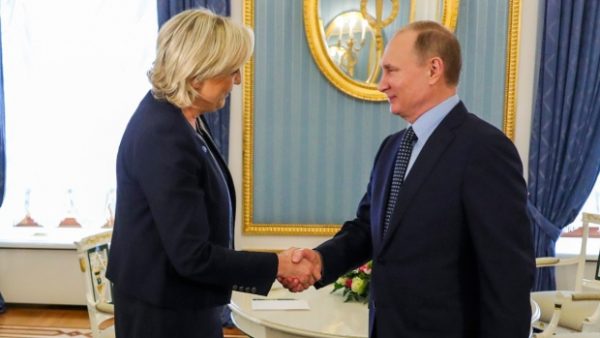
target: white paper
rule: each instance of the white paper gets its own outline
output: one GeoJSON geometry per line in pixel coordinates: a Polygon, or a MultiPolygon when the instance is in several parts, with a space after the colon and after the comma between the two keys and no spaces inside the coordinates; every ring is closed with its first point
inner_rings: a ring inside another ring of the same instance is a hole
{"type": "Polygon", "coordinates": [[[266,310],[310,310],[309,306],[306,300],[299,299],[283,298],[257,298],[253,299],[251,304],[252,310],[259,310],[257,311],[266,310]]]}

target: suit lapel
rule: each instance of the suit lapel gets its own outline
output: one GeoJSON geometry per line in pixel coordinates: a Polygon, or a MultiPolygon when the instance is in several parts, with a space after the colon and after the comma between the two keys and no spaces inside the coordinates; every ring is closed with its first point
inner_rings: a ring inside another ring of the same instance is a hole
{"type": "Polygon", "coordinates": [[[235,216],[236,204],[236,198],[233,180],[230,173],[226,162],[221,153],[217,147],[212,137],[212,133],[208,124],[208,122],[204,116],[200,114],[197,121],[197,127],[203,129],[207,137],[206,144],[210,148],[216,159],[220,167],[222,172],[225,176],[232,201],[233,212],[235,216]]]}
{"type": "Polygon", "coordinates": [[[462,123],[467,112],[462,102],[459,102],[441,122],[429,138],[415,161],[402,186],[393,212],[391,218],[389,227],[387,232],[383,239],[381,250],[382,252],[388,244],[393,234],[402,222],[401,221],[412,200],[430,174],[439,159],[456,136],[452,130],[462,123]]]}

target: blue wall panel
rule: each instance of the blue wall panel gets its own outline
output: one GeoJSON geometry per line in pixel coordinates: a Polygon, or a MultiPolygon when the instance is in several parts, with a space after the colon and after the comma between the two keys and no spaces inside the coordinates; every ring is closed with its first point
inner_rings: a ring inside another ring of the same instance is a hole
{"type": "Polygon", "coordinates": [[[506,49],[508,18],[508,6],[506,0],[488,0],[484,1],[462,0],[460,6],[456,34],[461,44],[463,63],[461,78],[458,93],[471,112],[481,117],[498,128],[502,130],[503,121],[505,82],[506,49]]]}
{"type": "MultiPolygon", "coordinates": [[[[339,223],[354,216],[356,206],[365,190],[373,160],[379,145],[385,136],[401,129],[406,123],[390,113],[387,102],[374,103],[358,100],[344,94],[332,86],[318,69],[308,49],[303,24],[303,0],[255,0],[255,25],[254,134],[253,164],[254,172],[253,201],[253,223],[279,224],[283,223],[316,224],[339,223]]],[[[493,0],[485,2],[462,0],[457,31],[462,46],[464,61],[459,94],[472,111],[500,128],[502,124],[503,108],[507,5],[505,1],[493,0]]]]}

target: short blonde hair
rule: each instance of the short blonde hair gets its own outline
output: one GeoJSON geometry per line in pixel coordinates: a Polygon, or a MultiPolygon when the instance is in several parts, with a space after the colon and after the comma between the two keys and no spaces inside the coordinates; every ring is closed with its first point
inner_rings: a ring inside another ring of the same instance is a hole
{"type": "Polygon", "coordinates": [[[452,85],[457,85],[459,81],[462,64],[461,55],[461,50],[459,42],[455,35],[444,26],[434,21],[416,21],[402,28],[398,33],[410,30],[416,32],[417,36],[414,44],[414,48],[421,61],[435,56],[439,57],[443,60],[445,67],[445,79],[447,84],[452,85]]]}
{"type": "Polygon", "coordinates": [[[220,16],[206,9],[190,9],[182,12],[169,19],[161,28],[158,35],[155,60],[152,67],[147,73],[152,86],[152,93],[158,99],[164,99],[180,108],[191,106],[197,95],[191,83],[193,81],[201,81],[232,73],[241,67],[250,57],[253,51],[254,36],[251,30],[230,20],[226,17],[220,16]]]}

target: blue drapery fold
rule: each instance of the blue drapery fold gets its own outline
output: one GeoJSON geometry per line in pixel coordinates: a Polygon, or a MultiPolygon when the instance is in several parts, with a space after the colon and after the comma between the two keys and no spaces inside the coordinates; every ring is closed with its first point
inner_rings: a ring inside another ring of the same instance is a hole
{"type": "MultiPolygon", "coordinates": [[[[539,79],[531,134],[529,168],[529,210],[532,221],[535,250],[538,257],[555,255],[555,244],[562,228],[574,221],[593,188],[600,169],[600,63],[600,2],[593,0],[547,0],[545,4],[539,79]]],[[[537,271],[534,291],[556,289],[556,284],[553,269],[544,268],[537,271]]]]}
{"type": "MultiPolygon", "coordinates": [[[[5,112],[4,95],[3,74],[2,41],[2,37],[1,18],[0,21],[0,208],[2,205],[5,193],[6,171],[6,162],[5,139],[5,112]]],[[[3,300],[0,294],[0,302],[3,300]]]]}
{"type": "MultiPolygon", "coordinates": [[[[157,10],[159,28],[170,18],[184,10],[202,7],[206,8],[220,15],[229,16],[231,9],[229,0],[157,0],[157,10]]],[[[229,129],[230,117],[230,99],[227,98],[225,106],[216,112],[205,114],[204,116],[216,145],[226,161],[228,160],[229,129]]]]}
{"type": "MultiPolygon", "coordinates": [[[[157,11],[159,28],[171,17],[185,10],[195,8],[204,7],[218,14],[226,16],[230,15],[230,0],[157,0],[157,11]]],[[[216,145],[226,161],[228,161],[229,127],[230,115],[230,99],[227,98],[225,106],[216,112],[205,114],[203,115],[216,145]]],[[[233,327],[234,325],[230,317],[230,311],[228,307],[224,305],[222,315],[222,320],[223,326],[229,327],[233,327]]]]}

